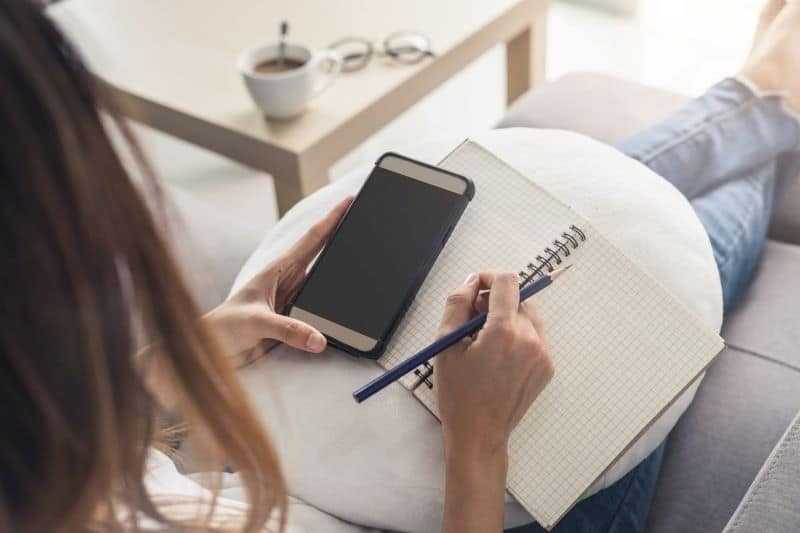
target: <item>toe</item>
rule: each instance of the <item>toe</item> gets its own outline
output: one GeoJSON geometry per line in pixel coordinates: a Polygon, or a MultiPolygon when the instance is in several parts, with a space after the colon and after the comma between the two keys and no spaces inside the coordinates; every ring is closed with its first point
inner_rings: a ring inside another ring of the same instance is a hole
{"type": "Polygon", "coordinates": [[[762,23],[768,24],[772,22],[786,5],[788,0],[768,0],[766,4],[762,9],[760,16],[762,23]]]}
{"type": "Polygon", "coordinates": [[[775,20],[786,5],[787,0],[768,0],[766,4],[762,9],[760,15],[755,37],[755,44],[757,45],[761,38],[769,27],[775,20]]]}

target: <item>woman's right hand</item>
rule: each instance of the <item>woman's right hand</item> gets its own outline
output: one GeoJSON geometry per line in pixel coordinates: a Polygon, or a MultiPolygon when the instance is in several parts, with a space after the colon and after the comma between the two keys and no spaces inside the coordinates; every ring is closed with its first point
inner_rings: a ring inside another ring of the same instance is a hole
{"type": "Polygon", "coordinates": [[[493,453],[499,450],[504,453],[511,432],[553,376],[554,370],[540,322],[530,301],[520,305],[518,279],[514,273],[494,273],[472,274],[461,286],[448,297],[440,331],[443,336],[475,316],[479,289],[490,289],[487,322],[474,340],[466,340],[438,356],[435,374],[437,383],[438,403],[444,432],[446,451],[451,452],[465,448],[474,453],[493,453]]]}
{"type": "Polygon", "coordinates": [[[508,440],[512,431],[553,376],[553,366],[539,320],[530,303],[520,305],[518,280],[515,274],[498,274],[484,273],[471,275],[466,282],[448,297],[440,331],[443,336],[466,322],[486,303],[484,297],[478,298],[479,289],[490,288],[487,323],[474,340],[467,339],[440,354],[436,361],[435,375],[439,410],[444,436],[446,483],[443,531],[461,533],[503,531],[503,499],[506,481],[508,440]]]}

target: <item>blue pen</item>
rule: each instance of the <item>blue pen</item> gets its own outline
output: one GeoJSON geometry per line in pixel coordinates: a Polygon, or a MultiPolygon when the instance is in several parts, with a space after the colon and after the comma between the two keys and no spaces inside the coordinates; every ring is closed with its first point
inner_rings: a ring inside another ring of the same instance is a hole
{"type": "MultiPolygon", "coordinates": [[[[413,356],[387,371],[353,393],[353,397],[358,404],[362,402],[434,357],[443,351],[465,338],[474,334],[482,328],[486,321],[487,313],[481,313],[457,329],[439,339],[413,356]]],[[[571,267],[571,265],[565,268],[557,269],[534,282],[520,289],[520,302],[524,301],[550,285],[556,278],[571,267]]]]}

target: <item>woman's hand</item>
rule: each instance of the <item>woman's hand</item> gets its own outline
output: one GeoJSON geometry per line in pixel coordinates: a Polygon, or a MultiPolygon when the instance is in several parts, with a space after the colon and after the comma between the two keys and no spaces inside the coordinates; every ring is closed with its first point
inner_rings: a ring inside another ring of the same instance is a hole
{"type": "Polygon", "coordinates": [[[490,288],[487,323],[474,340],[466,340],[442,353],[437,359],[435,373],[439,410],[443,428],[446,465],[446,494],[444,531],[501,531],[503,523],[503,501],[507,464],[507,445],[511,432],[553,376],[554,369],[542,331],[541,325],[531,303],[520,304],[517,275],[504,273],[473,275],[448,298],[440,330],[442,335],[453,330],[471,318],[480,302],[478,291],[483,288],[490,288]]]}
{"type": "Polygon", "coordinates": [[[237,364],[246,364],[259,357],[281,342],[305,351],[316,353],[325,350],[326,340],[321,333],[306,323],[280,314],[296,294],[305,278],[308,267],[327,241],[353,199],[348,197],[331,210],[325,218],[316,224],[285,254],[270,264],[222,304],[203,317],[218,335],[223,343],[223,349],[237,359],[237,364]]]}
{"type": "Polygon", "coordinates": [[[516,274],[476,274],[448,297],[440,332],[443,336],[466,322],[475,314],[475,304],[479,288],[490,288],[487,322],[475,340],[466,340],[441,354],[437,360],[436,375],[439,406],[445,437],[446,450],[453,452],[467,448],[471,453],[490,454],[504,450],[511,432],[552,377],[554,371],[538,318],[530,302],[520,305],[518,280],[516,274]]]}

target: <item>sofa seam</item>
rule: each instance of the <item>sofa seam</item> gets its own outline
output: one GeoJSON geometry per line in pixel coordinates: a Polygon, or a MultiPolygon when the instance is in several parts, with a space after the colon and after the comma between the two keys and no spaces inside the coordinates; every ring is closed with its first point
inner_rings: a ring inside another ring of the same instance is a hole
{"type": "Polygon", "coordinates": [[[731,343],[726,343],[727,347],[737,350],[747,355],[753,356],[773,363],[787,368],[796,372],[800,373],[800,366],[797,366],[791,363],[786,362],[750,349],[745,348],[731,343]]]}

